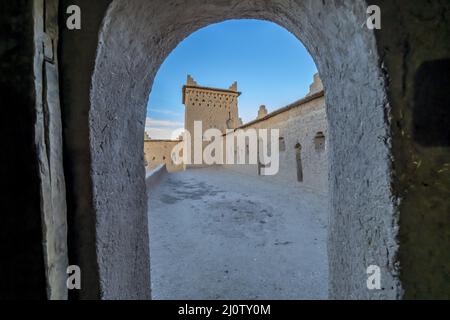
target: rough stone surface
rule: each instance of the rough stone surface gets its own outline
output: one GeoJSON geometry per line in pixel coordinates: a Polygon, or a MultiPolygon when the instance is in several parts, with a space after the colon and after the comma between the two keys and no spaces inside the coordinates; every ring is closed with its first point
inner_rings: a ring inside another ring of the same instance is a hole
{"type": "Polygon", "coordinates": [[[394,168],[394,178],[393,189],[400,203],[400,246],[399,255],[402,285],[405,291],[404,297],[408,299],[450,299],[450,107],[450,77],[450,1],[400,1],[375,1],[381,8],[394,7],[390,10],[382,9],[384,25],[378,35],[380,53],[389,78],[389,97],[391,106],[390,121],[392,133],[394,168]],[[388,24],[394,20],[395,24],[388,24]]]}
{"type": "Polygon", "coordinates": [[[61,113],[59,91],[58,66],[58,25],[57,21],[58,13],[58,0],[45,1],[37,0],[34,4],[35,32],[35,56],[34,65],[36,104],[35,142],[38,154],[39,162],[41,206],[43,225],[43,236],[44,258],[46,266],[47,286],[47,295],[49,299],[67,299],[68,293],[66,284],[68,260],[67,237],[66,201],[65,180],[63,166],[63,150],[61,113]]]}
{"type": "Polygon", "coordinates": [[[143,145],[145,110],[148,93],[157,70],[162,62],[178,43],[194,31],[209,24],[235,18],[252,18],[270,20],[286,28],[302,41],[314,58],[324,84],[329,125],[330,193],[330,231],[329,238],[330,278],[330,293],[332,298],[399,298],[401,293],[396,262],[397,244],[397,216],[391,190],[389,129],[386,117],[388,103],[385,90],[385,81],[379,61],[374,33],[364,26],[367,5],[365,1],[346,2],[340,1],[227,1],[129,1],[117,0],[112,3],[106,16],[100,37],[95,69],[92,81],[91,104],[89,115],[93,202],[96,214],[97,249],[102,298],[148,297],[148,255],[143,157],[143,145]],[[366,268],[373,263],[382,268],[383,290],[369,291],[366,286],[366,268]]]}

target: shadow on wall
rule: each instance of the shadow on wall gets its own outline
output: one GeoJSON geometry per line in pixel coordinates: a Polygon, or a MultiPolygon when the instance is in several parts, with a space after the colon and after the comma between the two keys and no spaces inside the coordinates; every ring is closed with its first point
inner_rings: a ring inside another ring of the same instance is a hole
{"type": "Polygon", "coordinates": [[[414,138],[416,142],[424,146],[440,146],[445,147],[450,146],[450,76],[450,58],[443,60],[429,61],[422,64],[416,74],[414,86],[415,96],[415,102],[413,111],[414,123],[414,138]]]}
{"type": "MultiPolygon", "coordinates": [[[[411,144],[403,144],[409,158],[397,156],[399,161],[407,174],[403,173],[400,177],[405,185],[401,194],[403,213],[400,219],[400,238],[403,244],[400,248],[401,266],[408,266],[403,268],[402,276],[407,299],[425,298],[450,298],[449,284],[450,238],[450,205],[449,201],[450,187],[450,164],[448,148],[450,144],[450,59],[427,61],[421,64],[414,77],[414,87],[412,113],[412,132],[413,140],[411,144]]],[[[403,124],[397,124],[401,129],[403,134],[408,135],[407,123],[408,117],[406,116],[403,124]]]]}

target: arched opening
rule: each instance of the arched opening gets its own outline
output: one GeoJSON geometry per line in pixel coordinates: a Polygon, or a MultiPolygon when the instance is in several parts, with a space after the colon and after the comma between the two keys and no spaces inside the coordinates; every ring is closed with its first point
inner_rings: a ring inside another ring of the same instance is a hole
{"type": "MultiPolygon", "coordinates": [[[[4,108],[2,128],[6,137],[2,155],[2,180],[6,190],[2,203],[2,252],[0,296],[44,298],[46,289],[50,298],[66,297],[65,270],[67,261],[82,268],[82,290],[74,295],[84,299],[109,298],[147,298],[149,293],[141,288],[147,286],[145,235],[139,228],[141,205],[130,207],[126,199],[136,191],[133,185],[136,167],[126,169],[124,163],[138,163],[141,156],[127,149],[141,136],[142,106],[141,86],[150,88],[152,73],[138,71],[149,66],[156,69],[175,43],[202,26],[232,18],[259,18],[277,22],[303,40],[315,58],[327,88],[328,111],[331,131],[325,133],[330,154],[331,207],[330,252],[330,296],[346,298],[447,298],[449,293],[448,206],[449,184],[446,99],[450,90],[445,77],[450,53],[448,38],[448,2],[374,1],[381,7],[383,27],[377,31],[365,29],[367,1],[294,1],[232,0],[210,1],[118,1],[106,12],[113,0],[7,1],[1,11],[5,50],[1,50],[2,101],[13,101],[16,107],[4,108]],[[368,264],[380,265],[383,290],[367,292],[363,275],[368,264]],[[79,3],[82,8],[82,30],[67,29],[64,15],[67,6],[79,3]],[[64,195],[67,199],[68,223],[64,223],[64,195]],[[59,220],[62,232],[53,233],[54,223],[59,220]],[[63,128],[63,144],[55,133],[63,128]],[[140,114],[136,117],[122,114],[121,110],[140,114]],[[96,65],[95,60],[99,42],[102,47],[96,65]],[[55,200],[62,206],[45,206],[55,200]],[[64,249],[65,238],[69,242],[68,251],[64,249]],[[65,237],[64,224],[70,233],[65,237]]],[[[311,134],[301,146],[314,149],[311,134]]],[[[292,152],[295,141],[286,140],[292,152]]]]}
{"type": "Polygon", "coordinates": [[[295,146],[295,151],[296,165],[297,181],[299,182],[303,182],[303,174],[302,155],[302,147],[298,142],[295,146]]]}
{"type": "Polygon", "coordinates": [[[101,34],[95,70],[92,81],[90,123],[93,198],[96,212],[97,257],[102,297],[145,297],[148,293],[149,274],[146,220],[145,185],[142,164],[145,109],[148,91],[160,65],[175,46],[184,38],[199,28],[228,19],[249,18],[268,20],[283,26],[304,43],[315,60],[325,87],[329,125],[330,195],[330,228],[328,242],[330,257],[330,297],[374,297],[381,293],[368,291],[366,285],[366,265],[369,261],[382,266],[386,283],[385,297],[397,297],[399,288],[394,263],[395,249],[386,255],[385,247],[396,248],[395,217],[390,188],[389,147],[379,138],[387,135],[387,124],[384,113],[385,89],[373,32],[360,27],[367,9],[362,1],[350,9],[344,4],[312,1],[279,3],[244,1],[230,1],[229,6],[214,4],[205,6],[196,1],[176,5],[163,1],[129,1],[116,0],[111,3],[101,34]],[[352,84],[362,78],[370,86],[357,88],[352,84]],[[370,185],[361,179],[361,172],[369,173],[370,185]],[[354,143],[354,136],[361,140],[359,144],[354,143]],[[365,224],[359,218],[363,211],[365,224]],[[339,16],[339,28],[335,27],[339,16]]]}
{"type": "MultiPolygon", "coordinates": [[[[296,167],[291,158],[296,156],[293,148],[286,152],[285,138],[290,141],[305,140],[319,129],[325,130],[327,126],[323,91],[314,61],[296,37],[281,27],[268,21],[241,19],[229,20],[200,29],[182,41],[170,54],[157,72],[148,101],[146,134],[152,139],[145,142],[148,157],[155,153],[159,159],[168,148],[183,124],[191,138],[196,135],[194,122],[201,123],[204,150],[214,158],[217,150],[208,148],[216,142],[210,140],[206,131],[212,127],[226,135],[224,128],[241,131],[244,135],[233,140],[244,148],[235,147],[233,154],[238,163],[179,167],[175,172],[164,160],[159,163],[163,178],[157,184],[150,185],[148,203],[152,290],[153,299],[321,299],[327,298],[328,283],[326,241],[327,202],[326,185],[310,184],[313,179],[300,184],[295,175],[296,167]],[[272,176],[266,176],[265,156],[271,156],[273,151],[285,152],[278,160],[280,169],[272,176]],[[263,130],[272,133],[279,132],[279,147],[265,137],[263,130]],[[289,196],[284,192],[289,187],[289,196]],[[307,193],[303,188],[309,186],[307,193]]],[[[323,181],[327,178],[326,160],[320,167],[323,181]]],[[[314,169],[315,162],[306,166],[314,169]]],[[[306,157],[306,163],[314,159],[306,157]]]]}
{"type": "Polygon", "coordinates": [[[314,142],[315,150],[320,153],[321,152],[325,151],[326,138],[323,132],[319,131],[315,136],[314,138],[314,142]]]}

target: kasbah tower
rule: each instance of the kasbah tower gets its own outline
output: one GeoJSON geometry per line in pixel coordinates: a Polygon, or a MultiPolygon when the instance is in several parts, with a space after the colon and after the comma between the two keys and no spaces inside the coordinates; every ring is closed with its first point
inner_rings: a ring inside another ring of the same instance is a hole
{"type": "Polygon", "coordinates": [[[239,117],[238,112],[238,98],[241,94],[237,88],[237,82],[233,83],[228,89],[222,89],[199,86],[190,75],[187,75],[187,84],[183,86],[183,103],[185,106],[185,128],[192,136],[194,133],[194,121],[202,121],[202,131],[204,132],[209,129],[214,128],[220,130],[224,135],[227,129],[235,129],[241,126],[242,122],[239,117]]]}

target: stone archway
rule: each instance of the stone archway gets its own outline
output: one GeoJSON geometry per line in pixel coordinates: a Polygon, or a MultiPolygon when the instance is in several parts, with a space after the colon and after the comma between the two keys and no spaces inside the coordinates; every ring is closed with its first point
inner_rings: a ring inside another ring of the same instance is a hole
{"type": "Polygon", "coordinates": [[[400,287],[395,266],[397,224],[394,203],[390,188],[390,160],[389,129],[385,115],[387,106],[386,87],[379,61],[374,33],[363,26],[366,18],[366,2],[328,2],[312,0],[296,1],[243,1],[235,0],[208,2],[198,0],[178,1],[115,0],[111,3],[103,23],[92,82],[89,124],[93,207],[96,213],[96,250],[102,298],[149,298],[148,239],[144,174],[142,165],[145,107],[152,81],[160,65],[175,46],[191,33],[202,27],[228,19],[247,18],[270,20],[287,29],[303,42],[315,61],[324,83],[329,124],[330,180],[330,200],[331,216],[328,246],[330,263],[330,298],[396,298],[400,296],[400,287]],[[383,274],[384,291],[368,291],[366,285],[366,268],[373,264],[380,266],[383,274]]]}

